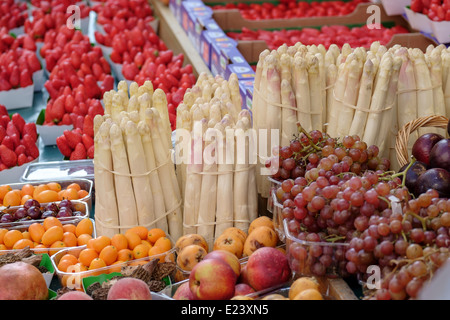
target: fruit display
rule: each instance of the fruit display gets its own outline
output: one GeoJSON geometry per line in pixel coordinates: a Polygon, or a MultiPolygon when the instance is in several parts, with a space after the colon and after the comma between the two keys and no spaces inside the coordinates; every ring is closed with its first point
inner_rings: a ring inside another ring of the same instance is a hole
{"type": "Polygon", "coordinates": [[[49,216],[39,222],[37,221],[30,224],[14,226],[10,228],[6,227],[1,227],[1,242],[0,246],[1,250],[12,251],[28,247],[36,253],[47,253],[51,256],[64,248],[76,247],[84,244],[90,239],[95,237],[95,227],[93,221],[85,217],[80,217],[67,220],[61,220],[53,216],[49,216]]]}
{"type": "Polygon", "coordinates": [[[253,220],[250,225],[247,232],[237,227],[229,227],[222,232],[218,237],[209,241],[199,234],[185,234],[177,239],[175,244],[176,260],[178,271],[176,278],[179,281],[188,278],[191,272],[196,265],[203,260],[219,255],[223,257],[234,256],[228,259],[235,260],[236,257],[240,262],[247,261],[250,256],[258,249],[264,247],[269,247],[276,248],[282,252],[281,243],[276,233],[272,219],[266,216],[260,216],[253,220]]]}
{"type": "Polygon", "coordinates": [[[125,270],[137,266],[144,266],[152,261],[155,263],[162,264],[172,263],[175,268],[173,249],[173,245],[171,241],[165,234],[163,230],[155,228],[149,230],[141,225],[128,230],[124,233],[118,233],[111,237],[101,235],[87,239],[80,246],[59,251],[52,256],[52,262],[63,287],[67,287],[70,289],[82,290],[82,285],[81,281],[85,278],[105,274],[111,274],[125,270]]]}
{"type": "Polygon", "coordinates": [[[7,0],[3,1],[0,7],[0,13],[1,17],[0,22],[0,28],[5,28],[8,30],[19,28],[23,26],[28,18],[27,6],[26,3],[21,2],[17,2],[13,0],[7,0]]]}
{"type": "MultiPolygon", "coordinates": [[[[443,99],[448,89],[442,85],[441,79],[447,77],[443,71],[448,61],[448,51],[442,46],[429,46],[425,53],[417,48],[410,49],[398,46],[389,49],[377,42],[373,42],[370,49],[352,48],[347,44],[340,50],[335,44],[327,50],[322,46],[307,46],[299,43],[293,46],[284,45],[273,51],[265,50],[260,55],[256,73],[252,106],[253,118],[253,127],[258,130],[263,129],[280,129],[279,145],[287,146],[297,130],[297,121],[308,132],[315,130],[326,132],[331,138],[358,135],[367,145],[377,145],[380,155],[389,159],[394,170],[399,170],[396,158],[395,146],[397,131],[410,121],[420,117],[435,115],[446,116],[448,108],[448,100],[443,99]],[[427,68],[426,60],[430,62],[431,68],[427,68]],[[259,90],[260,86],[268,90],[259,90]]],[[[269,181],[258,176],[258,192],[265,198],[269,198],[269,181]]],[[[267,150],[258,150],[259,154],[271,156],[272,152],[267,146],[267,150]]],[[[423,134],[432,129],[424,128],[417,132],[423,134]]],[[[412,134],[410,140],[416,141],[412,134]]]]}
{"type": "Polygon", "coordinates": [[[366,25],[359,27],[351,27],[339,25],[332,25],[328,26],[324,26],[319,29],[313,28],[270,30],[252,30],[247,28],[243,28],[238,32],[228,32],[227,34],[231,39],[248,41],[257,40],[265,40],[270,50],[276,50],[282,45],[292,46],[299,42],[305,45],[323,45],[327,49],[332,45],[336,45],[340,48],[346,44],[354,48],[359,47],[369,48],[374,41],[378,41],[383,45],[387,45],[391,40],[394,35],[398,34],[409,33],[407,29],[401,26],[395,26],[391,28],[382,26],[379,28],[371,28],[366,25]]]}
{"type": "Polygon", "coordinates": [[[88,210],[85,202],[75,200],[69,200],[65,199],[57,202],[46,201],[42,204],[35,199],[27,199],[23,205],[15,207],[8,207],[1,212],[0,225],[5,226],[16,226],[25,223],[29,224],[37,220],[41,221],[48,217],[64,218],[66,220],[70,220],[67,218],[76,217],[84,217],[88,216],[88,210]]]}
{"type": "Polygon", "coordinates": [[[258,249],[251,255],[246,263],[242,264],[236,256],[225,254],[222,250],[212,251],[193,267],[188,279],[177,283],[164,290],[162,292],[176,300],[227,300],[247,295],[284,284],[291,279],[291,271],[286,256],[279,249],[271,247],[263,247],[258,249]]]}
{"type": "Polygon", "coordinates": [[[439,1],[433,1],[415,0],[411,0],[411,10],[418,13],[422,13],[426,15],[433,21],[450,21],[450,4],[447,0],[439,1]]]}
{"type": "Polygon", "coordinates": [[[37,144],[38,135],[35,123],[27,123],[19,113],[15,113],[10,117],[5,106],[1,105],[0,106],[0,171],[17,166],[21,166],[38,158],[40,153],[37,144]]]}
{"type": "Polygon", "coordinates": [[[30,183],[15,184],[9,185],[0,185],[0,208],[5,207],[25,205],[26,202],[30,200],[37,200],[36,206],[40,203],[46,203],[65,200],[81,200],[88,202],[91,195],[92,184],[88,181],[83,180],[75,182],[70,181],[62,182],[30,183]]]}
{"type": "Polygon", "coordinates": [[[155,89],[159,88],[165,92],[168,103],[170,122],[173,131],[175,127],[176,109],[182,100],[186,90],[194,85],[196,80],[193,71],[192,65],[184,63],[184,55],[181,53],[177,55],[167,47],[164,41],[160,38],[155,30],[153,12],[149,3],[143,0],[128,2],[109,0],[106,5],[98,4],[93,7],[97,14],[97,29],[94,33],[96,42],[104,47],[104,51],[112,63],[121,67],[117,71],[119,80],[125,79],[143,85],[145,81],[151,81],[155,89]]]}
{"type": "Polygon", "coordinates": [[[291,0],[283,0],[276,4],[271,2],[255,3],[247,3],[243,2],[239,3],[228,3],[224,5],[220,4],[210,6],[213,10],[238,9],[244,19],[252,20],[271,19],[283,19],[296,18],[313,17],[336,16],[341,16],[351,14],[358,4],[368,2],[364,0],[353,0],[344,2],[338,1],[328,1],[324,2],[318,1],[313,1],[307,2],[291,0]]]}

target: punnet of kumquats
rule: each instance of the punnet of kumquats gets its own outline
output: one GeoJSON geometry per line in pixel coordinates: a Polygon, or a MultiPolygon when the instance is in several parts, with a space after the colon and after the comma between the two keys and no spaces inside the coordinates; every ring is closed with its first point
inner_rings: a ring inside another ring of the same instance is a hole
{"type": "Polygon", "coordinates": [[[41,222],[35,222],[25,227],[18,229],[14,229],[0,228],[0,255],[6,253],[10,250],[22,249],[29,246],[35,253],[46,253],[51,256],[63,248],[69,248],[86,245],[91,238],[92,240],[95,236],[94,224],[92,220],[88,218],[75,218],[72,220],[64,222],[55,217],[47,217],[41,222]]]}
{"type": "Polygon", "coordinates": [[[42,203],[47,203],[59,201],[66,199],[69,200],[78,200],[86,198],[89,194],[89,191],[84,189],[79,183],[74,182],[63,187],[59,182],[47,182],[49,183],[35,184],[28,183],[17,187],[13,185],[0,185],[0,207],[20,206],[25,204],[28,200],[32,199],[42,203]]]}
{"type": "MultiPolygon", "coordinates": [[[[85,247],[80,250],[71,250],[61,251],[53,260],[59,274],[89,271],[89,275],[97,275],[103,273],[121,272],[122,266],[133,266],[147,263],[152,257],[157,258],[162,262],[170,260],[170,253],[173,248],[172,242],[163,230],[158,228],[149,229],[143,226],[137,226],[128,230],[124,233],[118,233],[110,237],[102,235],[88,240],[85,247]]],[[[65,277],[61,277],[63,286],[65,277]]]]}

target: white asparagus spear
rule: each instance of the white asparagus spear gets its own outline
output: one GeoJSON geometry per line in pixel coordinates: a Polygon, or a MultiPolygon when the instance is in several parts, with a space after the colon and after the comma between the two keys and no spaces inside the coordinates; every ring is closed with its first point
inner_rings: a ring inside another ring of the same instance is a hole
{"type": "Polygon", "coordinates": [[[379,147],[379,154],[385,157],[389,157],[390,148],[391,146],[392,140],[396,140],[391,137],[391,133],[396,136],[398,131],[393,133],[392,132],[392,127],[397,125],[395,120],[397,120],[397,97],[398,87],[399,71],[403,62],[402,58],[394,55],[393,61],[390,80],[389,87],[386,98],[386,107],[390,109],[382,113],[381,122],[376,145],[380,146],[379,147]]]}
{"type": "Polygon", "coordinates": [[[326,132],[329,125],[330,117],[331,104],[333,103],[333,96],[334,88],[337,78],[338,70],[337,66],[333,63],[332,63],[327,67],[326,78],[326,111],[327,109],[326,116],[326,120],[324,124],[327,127],[323,130],[326,132]]]}
{"type": "Polygon", "coordinates": [[[234,185],[234,199],[233,203],[234,207],[234,226],[243,230],[247,230],[249,225],[248,220],[249,222],[248,201],[248,180],[249,176],[248,169],[248,141],[246,138],[246,129],[245,122],[241,119],[236,123],[235,138],[235,162],[234,185]]]}
{"type": "Polygon", "coordinates": [[[136,96],[137,99],[137,97],[139,85],[138,86],[137,82],[134,81],[130,83],[129,88],[129,92],[130,98],[134,96],[136,96]]]}
{"type": "Polygon", "coordinates": [[[110,122],[103,122],[94,138],[95,144],[94,157],[95,161],[94,166],[94,175],[96,183],[97,192],[96,193],[96,205],[97,211],[96,216],[97,220],[96,229],[98,236],[106,236],[111,237],[118,232],[119,220],[119,216],[116,198],[114,180],[114,176],[112,173],[113,167],[111,149],[111,145],[109,136],[110,122]]]}
{"type": "MultiPolygon", "coordinates": [[[[444,93],[442,79],[442,66],[441,47],[438,47],[433,50],[429,56],[429,60],[431,65],[430,70],[431,86],[432,84],[433,90],[434,114],[437,115],[441,115],[445,116],[446,114],[445,98],[444,93]]],[[[446,130],[442,128],[436,128],[437,132],[438,133],[445,137],[446,135],[446,130]]]]}
{"type": "Polygon", "coordinates": [[[118,207],[119,219],[121,228],[120,231],[122,233],[126,232],[128,229],[138,225],[137,211],[133,187],[130,176],[130,170],[128,162],[128,158],[122,134],[122,131],[118,125],[113,123],[110,128],[111,150],[113,162],[113,166],[115,173],[114,178],[115,186],[121,186],[115,189],[118,207]]]}
{"type": "Polygon", "coordinates": [[[216,139],[217,135],[217,130],[213,128],[207,128],[205,135],[205,147],[203,153],[203,161],[204,161],[202,174],[202,183],[200,193],[200,204],[199,208],[197,233],[203,236],[208,243],[209,247],[213,247],[216,216],[217,190],[217,171],[218,167],[217,162],[217,143],[216,139]]]}
{"type": "MultiPolygon", "coordinates": [[[[162,188],[165,202],[166,210],[172,212],[167,216],[170,235],[174,238],[180,237],[183,233],[183,218],[180,203],[180,198],[174,188],[173,179],[172,179],[174,168],[173,164],[164,146],[163,139],[160,135],[157,118],[158,116],[152,108],[146,110],[146,123],[149,127],[152,136],[152,140],[155,152],[154,153],[159,175],[161,178],[162,188]]],[[[175,180],[177,188],[178,184],[175,180]]]]}
{"type": "Polygon", "coordinates": [[[363,68],[362,61],[355,54],[355,59],[352,59],[350,56],[347,58],[352,60],[349,66],[349,71],[348,78],[343,100],[343,107],[339,113],[339,119],[337,127],[336,136],[341,137],[347,136],[352,123],[355,111],[353,107],[357,104],[359,88],[360,84],[361,73],[363,68]]]}
{"type": "Polygon", "coordinates": [[[172,133],[168,110],[168,105],[167,98],[165,92],[161,89],[157,88],[154,92],[152,98],[152,108],[156,108],[158,111],[160,119],[161,117],[162,127],[166,132],[167,133],[163,136],[167,139],[167,141],[171,146],[171,135],[172,133]]]}
{"type": "Polygon", "coordinates": [[[152,141],[150,129],[144,121],[140,121],[137,126],[138,131],[141,137],[148,171],[150,171],[149,175],[148,175],[154,203],[155,227],[160,228],[165,231],[169,232],[166,215],[166,210],[164,198],[161,183],[157,168],[153,146],[152,141]]]}
{"type": "Polygon", "coordinates": [[[347,65],[348,61],[345,63],[337,64],[338,68],[337,78],[334,85],[332,93],[333,97],[328,110],[329,115],[328,118],[328,122],[327,133],[330,137],[335,138],[337,137],[337,129],[338,125],[339,113],[342,108],[342,103],[344,96],[348,78],[349,69],[347,65]]]}
{"type": "Polygon", "coordinates": [[[360,137],[363,136],[366,123],[368,116],[368,110],[370,109],[370,105],[372,97],[374,85],[374,81],[376,70],[372,60],[368,59],[365,64],[363,70],[361,81],[360,90],[358,96],[357,108],[349,131],[349,135],[356,135],[360,137]]]}
{"type": "Polygon", "coordinates": [[[225,128],[222,121],[216,124],[215,128],[221,135],[217,142],[218,152],[218,166],[217,189],[217,203],[215,233],[214,239],[221,235],[226,228],[233,226],[233,190],[233,172],[234,164],[233,166],[234,159],[233,154],[234,150],[234,134],[233,136],[233,140],[227,139],[225,128]]]}
{"type": "Polygon", "coordinates": [[[310,88],[308,76],[307,65],[307,61],[303,58],[297,55],[294,59],[294,64],[293,79],[294,81],[293,88],[296,95],[296,104],[298,109],[297,114],[297,119],[305,130],[309,133],[312,129],[311,109],[310,98],[310,88]]]}
{"type": "Polygon", "coordinates": [[[443,77],[447,78],[444,82],[446,86],[443,86],[444,90],[445,103],[446,107],[446,117],[450,119],[450,51],[446,50],[442,52],[443,73],[443,77]]]}
{"type": "Polygon", "coordinates": [[[391,70],[393,62],[392,56],[390,53],[386,53],[384,58],[380,66],[378,74],[378,80],[375,86],[373,95],[370,107],[370,111],[362,140],[368,144],[368,145],[372,145],[376,143],[379,132],[380,124],[380,120],[382,117],[382,110],[387,107],[385,103],[386,103],[386,98],[387,92],[389,88],[389,83],[391,74],[391,70]]]}
{"type": "Polygon", "coordinates": [[[282,146],[289,145],[290,141],[293,139],[294,135],[297,131],[297,122],[296,105],[295,94],[292,88],[291,83],[292,79],[291,72],[291,58],[288,54],[283,54],[280,61],[281,67],[281,104],[284,106],[281,110],[282,114],[282,118],[281,143],[282,146]]]}
{"type": "MultiPolygon", "coordinates": [[[[404,60],[399,74],[398,89],[398,100],[397,117],[398,127],[402,128],[408,123],[418,118],[417,113],[417,96],[416,81],[413,63],[410,58],[408,52],[405,48],[406,53],[399,55],[404,60]]],[[[410,133],[410,137],[408,143],[409,154],[411,154],[412,146],[419,136],[417,130],[410,133]]]]}
{"type": "Polygon", "coordinates": [[[145,119],[145,110],[152,107],[151,98],[151,97],[148,92],[145,92],[139,96],[138,101],[139,107],[139,111],[140,119],[143,120],[145,119]]]}
{"type": "Polygon", "coordinates": [[[155,220],[154,203],[154,196],[151,187],[148,175],[147,174],[149,170],[146,162],[144,149],[141,137],[138,131],[136,122],[128,121],[125,128],[125,134],[127,142],[127,148],[128,160],[132,177],[132,182],[133,186],[139,225],[146,226],[148,229],[155,220]]]}
{"type": "MultiPolygon", "coordinates": [[[[425,56],[423,52],[417,48],[411,49],[411,57],[414,64],[415,77],[417,82],[417,99],[418,117],[431,116],[435,114],[434,105],[434,99],[431,78],[429,69],[425,61],[425,56]]],[[[426,127],[422,127],[418,129],[419,136],[420,136],[426,133],[437,132],[436,128],[426,127]]]]}
{"type": "Polygon", "coordinates": [[[189,156],[189,161],[186,167],[186,182],[184,204],[183,208],[184,228],[184,234],[197,233],[197,225],[200,202],[202,179],[201,173],[203,170],[203,135],[207,127],[207,120],[204,119],[194,121],[193,126],[191,149],[189,156]]]}
{"type": "Polygon", "coordinates": [[[311,126],[312,130],[316,130],[323,131],[323,118],[322,114],[323,110],[322,101],[322,88],[320,74],[319,66],[319,62],[318,58],[314,55],[307,55],[308,74],[308,78],[310,90],[310,96],[311,126]]]}

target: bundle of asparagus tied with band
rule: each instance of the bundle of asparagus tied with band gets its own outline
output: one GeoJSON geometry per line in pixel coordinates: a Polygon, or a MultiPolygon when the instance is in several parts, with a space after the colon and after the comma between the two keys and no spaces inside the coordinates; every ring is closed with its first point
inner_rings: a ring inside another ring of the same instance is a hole
{"type": "MultiPolygon", "coordinates": [[[[410,49],[397,45],[389,49],[375,41],[368,50],[360,47],[352,48],[347,44],[340,49],[333,44],[327,50],[322,46],[306,46],[299,43],[290,47],[284,45],[275,50],[266,50],[261,53],[257,64],[252,105],[254,129],[279,130],[278,146],[287,146],[297,131],[296,124],[297,120],[306,131],[319,130],[334,138],[357,135],[369,145],[379,145],[381,157],[390,157],[393,168],[398,165],[395,155],[395,138],[400,128],[410,121],[422,116],[437,115],[450,116],[450,50],[443,45],[437,46],[429,46],[425,53],[418,49],[410,49]]],[[[258,168],[263,168],[266,159],[272,155],[273,144],[268,136],[266,148],[258,150],[258,168]]],[[[269,194],[269,183],[266,177],[257,174],[258,192],[266,199],[269,194]]],[[[441,129],[429,128],[421,128],[415,135],[441,129]]]]}
{"type": "Polygon", "coordinates": [[[96,185],[96,219],[97,235],[111,236],[138,225],[150,228],[159,227],[176,239],[183,234],[182,200],[171,155],[172,149],[170,125],[167,114],[167,102],[165,93],[159,89],[154,90],[151,82],[147,81],[140,87],[134,81],[129,87],[125,81],[120,81],[117,90],[104,93],[105,114],[96,116],[94,120],[95,146],[94,166],[96,185]]]}
{"type": "Polygon", "coordinates": [[[249,110],[242,110],[242,104],[237,76],[233,73],[227,80],[220,76],[214,77],[202,72],[194,86],[186,91],[183,101],[177,108],[177,123],[175,149],[176,169],[184,201],[183,205],[184,233],[197,233],[203,235],[211,246],[215,238],[227,227],[235,226],[243,230],[247,230],[250,222],[257,217],[257,197],[255,169],[251,162],[253,140],[251,122],[251,116],[249,110]]]}

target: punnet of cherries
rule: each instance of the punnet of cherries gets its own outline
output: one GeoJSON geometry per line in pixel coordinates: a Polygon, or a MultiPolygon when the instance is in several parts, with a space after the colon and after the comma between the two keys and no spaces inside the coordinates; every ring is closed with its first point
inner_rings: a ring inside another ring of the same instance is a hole
{"type": "Polygon", "coordinates": [[[406,176],[414,161],[399,172],[390,171],[390,161],[380,156],[378,146],[369,146],[357,136],[346,136],[341,139],[332,138],[320,131],[307,132],[299,125],[299,134],[291,140],[290,145],[278,148],[278,155],[267,161],[266,167],[273,169],[271,178],[280,182],[272,191],[282,208],[280,215],[284,221],[285,232],[297,240],[286,247],[291,268],[298,273],[326,276],[331,272],[341,277],[357,279],[364,287],[365,299],[382,300],[401,300],[417,298],[422,287],[449,258],[450,236],[450,199],[441,197],[435,189],[429,189],[416,196],[405,186],[406,176]],[[381,281],[378,285],[378,289],[368,290],[369,266],[378,266],[381,271],[381,281]]]}

